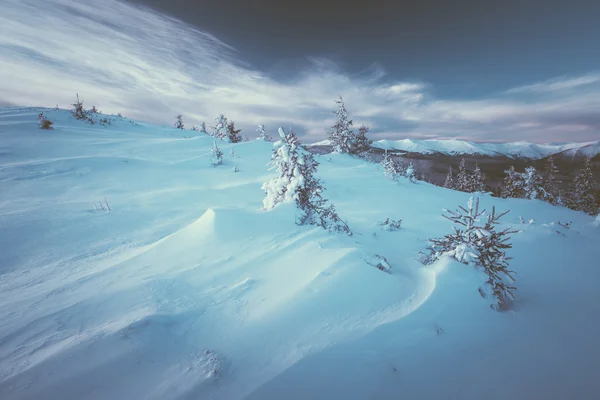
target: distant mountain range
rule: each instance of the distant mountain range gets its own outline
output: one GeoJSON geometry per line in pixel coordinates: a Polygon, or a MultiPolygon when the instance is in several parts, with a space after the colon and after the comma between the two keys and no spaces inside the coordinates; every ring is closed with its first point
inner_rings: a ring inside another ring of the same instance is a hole
{"type": "MultiPolygon", "coordinates": [[[[555,154],[560,154],[564,156],[579,156],[594,157],[600,154],[600,140],[582,143],[560,143],[536,144],[528,142],[498,143],[478,143],[454,139],[444,140],[425,140],[406,139],[402,140],[381,140],[373,143],[372,147],[384,150],[426,154],[463,155],[503,156],[513,158],[540,159],[555,154]]],[[[308,146],[330,146],[329,140],[325,140],[308,146]]]]}

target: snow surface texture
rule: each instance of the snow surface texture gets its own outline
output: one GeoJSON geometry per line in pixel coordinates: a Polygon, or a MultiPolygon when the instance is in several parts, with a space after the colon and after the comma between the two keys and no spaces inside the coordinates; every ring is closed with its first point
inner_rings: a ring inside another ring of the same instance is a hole
{"type": "Polygon", "coordinates": [[[471,195],[401,178],[395,183],[384,176],[381,166],[340,154],[320,158],[319,176],[330,199],[355,232],[353,237],[328,233],[318,227],[296,226],[294,204],[283,204],[264,212],[262,183],[275,176],[267,167],[273,144],[262,140],[233,144],[222,142],[225,168],[210,166],[212,136],[116,118],[109,127],[92,126],[72,119],[66,111],[43,110],[55,127],[50,131],[37,129],[38,109],[1,108],[0,119],[0,399],[362,399],[420,399],[593,398],[600,389],[598,299],[600,232],[592,217],[536,200],[481,198],[481,207],[512,210],[502,221],[522,231],[513,238],[511,269],[517,272],[515,309],[504,313],[494,312],[476,290],[485,279],[484,273],[445,258],[427,267],[415,260],[430,239],[451,232],[451,224],[441,216],[442,209],[464,204],[471,195]],[[401,230],[383,231],[377,221],[402,220],[401,230]],[[386,260],[385,272],[374,267],[376,260],[386,260]],[[233,172],[232,148],[240,172],[233,172]],[[539,223],[520,224],[519,216],[539,223]]]}
{"type": "MultiPolygon", "coordinates": [[[[537,159],[560,153],[571,156],[576,154],[588,157],[594,157],[600,153],[600,141],[580,143],[538,144],[526,142],[504,143],[477,143],[455,139],[441,140],[427,140],[406,139],[397,141],[387,140],[381,140],[373,143],[373,147],[385,150],[392,150],[428,154],[439,153],[449,155],[470,155],[501,156],[537,159]]],[[[313,146],[331,144],[327,139],[313,144],[313,146]]]]}

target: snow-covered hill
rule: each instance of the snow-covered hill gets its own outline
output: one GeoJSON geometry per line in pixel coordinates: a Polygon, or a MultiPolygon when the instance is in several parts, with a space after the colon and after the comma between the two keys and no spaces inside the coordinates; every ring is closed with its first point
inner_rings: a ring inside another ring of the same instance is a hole
{"type": "Polygon", "coordinates": [[[451,232],[451,224],[441,216],[441,210],[467,203],[468,195],[423,183],[393,182],[384,177],[379,166],[341,155],[316,156],[325,193],[356,234],[352,237],[326,232],[316,227],[296,226],[294,204],[281,204],[271,211],[263,211],[261,184],[274,174],[267,169],[272,144],[258,141],[222,145],[226,164],[213,168],[209,161],[213,139],[207,135],[116,118],[109,127],[93,126],[71,119],[66,111],[45,111],[56,129],[47,131],[36,128],[37,109],[0,108],[0,399],[279,399],[512,398],[588,398],[600,390],[598,299],[600,229],[591,217],[539,201],[482,197],[482,206],[512,210],[503,221],[522,231],[513,237],[511,269],[517,271],[517,300],[513,311],[494,313],[476,290],[485,279],[480,271],[445,259],[425,268],[414,257],[427,246],[427,239],[451,232]],[[382,231],[376,222],[389,218],[404,220],[400,231],[382,231]],[[370,266],[376,254],[386,257],[392,266],[391,275],[370,266]],[[535,224],[520,224],[519,217],[536,220],[535,224]],[[574,221],[565,229],[557,221],[574,221]]]}
{"type": "MultiPolygon", "coordinates": [[[[385,150],[389,150],[427,154],[464,155],[503,156],[514,158],[540,159],[554,154],[575,155],[594,157],[600,153],[600,140],[591,142],[579,143],[537,144],[526,142],[504,143],[478,143],[454,139],[444,140],[427,140],[406,139],[397,141],[389,140],[381,140],[373,143],[373,147],[385,150]]],[[[324,146],[329,145],[329,140],[313,143],[312,146],[324,146]]]]}

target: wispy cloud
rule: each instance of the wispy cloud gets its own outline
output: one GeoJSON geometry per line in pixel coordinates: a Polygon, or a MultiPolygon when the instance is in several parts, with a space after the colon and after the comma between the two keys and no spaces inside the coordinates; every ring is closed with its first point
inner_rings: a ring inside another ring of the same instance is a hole
{"type": "Polygon", "coordinates": [[[599,138],[600,75],[564,78],[511,89],[490,98],[474,100],[450,100],[434,97],[434,87],[423,82],[405,82],[391,79],[376,62],[358,75],[347,74],[330,60],[312,58],[308,67],[283,82],[251,67],[240,59],[236,50],[212,36],[172,18],[116,0],[85,2],[73,0],[3,0],[0,5],[0,103],[66,107],[78,92],[88,105],[95,104],[106,112],[121,112],[129,117],[169,124],[181,112],[188,126],[204,120],[210,125],[217,114],[223,111],[251,136],[257,123],[263,123],[272,129],[279,125],[290,126],[311,140],[322,139],[332,121],[330,113],[338,94],[342,95],[356,123],[368,123],[377,138],[428,137],[461,137],[473,140],[520,140],[545,141],[566,140],[581,141],[599,138]]]}
{"type": "Polygon", "coordinates": [[[600,74],[591,74],[577,77],[563,77],[557,78],[543,82],[512,88],[506,91],[506,93],[530,93],[553,92],[576,89],[583,86],[594,84],[600,82],[600,74]]]}

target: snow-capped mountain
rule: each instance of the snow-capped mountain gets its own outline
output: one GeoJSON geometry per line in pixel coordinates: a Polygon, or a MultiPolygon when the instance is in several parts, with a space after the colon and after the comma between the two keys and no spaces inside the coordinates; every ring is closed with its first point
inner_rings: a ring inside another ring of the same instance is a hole
{"type": "MultiPolygon", "coordinates": [[[[510,143],[478,143],[454,139],[442,140],[428,140],[404,139],[402,140],[381,140],[373,143],[373,147],[381,149],[426,154],[467,155],[502,156],[513,158],[539,159],[555,154],[562,154],[570,156],[579,155],[593,157],[600,154],[600,140],[596,141],[580,143],[561,143],[537,144],[523,141],[510,143]]],[[[324,146],[329,145],[329,140],[314,143],[310,146],[324,146]]]]}

